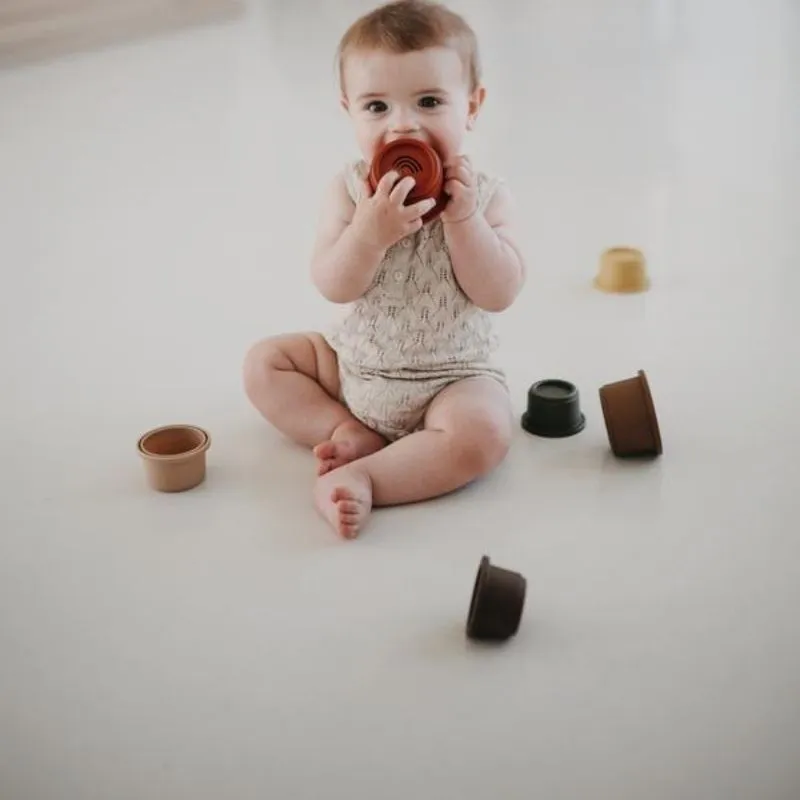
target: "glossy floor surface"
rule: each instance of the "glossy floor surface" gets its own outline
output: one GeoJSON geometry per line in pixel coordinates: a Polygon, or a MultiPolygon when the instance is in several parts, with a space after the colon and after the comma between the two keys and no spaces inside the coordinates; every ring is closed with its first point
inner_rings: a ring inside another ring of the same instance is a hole
{"type": "Polygon", "coordinates": [[[588,422],[582,434],[562,441],[534,438],[517,428],[510,457],[491,478],[439,502],[378,512],[359,542],[337,541],[311,507],[312,459],[269,429],[244,400],[240,360],[253,340],[279,331],[319,327],[331,312],[308,281],[307,264],[322,185],[355,150],[335,94],[332,63],[338,35],[367,2],[262,2],[233,21],[4,70],[0,75],[0,357],[3,372],[0,399],[0,796],[5,800],[202,800],[266,798],[542,798],[548,800],[795,800],[799,795],[800,422],[800,7],[792,0],[541,0],[504,5],[458,2],[481,36],[489,95],[469,150],[476,162],[507,177],[518,200],[531,276],[522,297],[498,322],[517,416],[533,380],[553,376],[577,383],[588,422]],[[649,374],[664,439],[664,457],[644,464],[616,461],[609,452],[597,390],[642,368],[649,374]],[[149,492],[134,448],[140,432],[176,420],[207,426],[213,438],[207,483],[184,495],[149,492]],[[475,572],[482,554],[527,576],[528,593],[521,631],[506,647],[479,647],[465,641],[464,624],[475,572]],[[603,247],[640,245],[649,257],[652,291],[624,297],[601,294],[590,285],[603,247]]]}

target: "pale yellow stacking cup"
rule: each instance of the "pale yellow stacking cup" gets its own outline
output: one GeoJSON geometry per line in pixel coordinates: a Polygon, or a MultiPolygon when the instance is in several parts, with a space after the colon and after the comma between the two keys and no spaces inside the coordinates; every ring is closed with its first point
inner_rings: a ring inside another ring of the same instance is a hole
{"type": "Polygon", "coordinates": [[[603,252],[600,259],[599,271],[594,281],[594,286],[604,292],[615,293],[633,293],[645,291],[649,288],[650,282],[647,274],[645,257],[640,250],[630,247],[614,247],[603,252]]]}

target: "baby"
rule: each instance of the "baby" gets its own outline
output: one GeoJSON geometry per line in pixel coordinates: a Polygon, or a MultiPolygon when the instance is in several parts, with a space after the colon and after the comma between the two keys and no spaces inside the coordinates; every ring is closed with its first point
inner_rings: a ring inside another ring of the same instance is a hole
{"type": "Polygon", "coordinates": [[[345,167],[332,181],[325,198],[311,264],[311,278],[322,295],[345,312],[328,333],[292,333],[268,338],[251,348],[244,365],[245,388],[250,401],[271,424],[296,442],[313,449],[319,467],[313,494],[317,508],[341,536],[353,539],[362,529],[373,507],[417,502],[451,492],[492,471],[508,454],[513,421],[505,374],[492,362],[496,344],[490,316],[511,306],[524,282],[525,266],[513,235],[510,193],[502,182],[476,170],[461,150],[466,132],[472,129],[485,99],[475,35],[463,19],[442,5],[422,0],[399,0],[380,7],[356,21],[345,34],[338,49],[341,104],[351,120],[362,159],[345,167]],[[442,157],[448,202],[440,216],[424,224],[420,218],[435,205],[432,199],[405,204],[415,181],[391,171],[382,178],[373,193],[366,178],[372,158],[382,145],[401,137],[415,137],[432,146],[442,157]]]}

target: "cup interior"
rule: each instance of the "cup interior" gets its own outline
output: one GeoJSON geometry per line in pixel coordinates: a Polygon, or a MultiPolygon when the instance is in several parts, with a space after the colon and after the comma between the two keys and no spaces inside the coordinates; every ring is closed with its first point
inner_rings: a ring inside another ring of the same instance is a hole
{"type": "Polygon", "coordinates": [[[409,196],[440,192],[443,175],[439,156],[433,148],[419,140],[406,138],[396,140],[386,145],[377,155],[370,171],[370,181],[374,188],[386,172],[394,169],[402,176],[413,176],[417,182],[409,196]]]}
{"type": "Polygon", "coordinates": [[[207,434],[200,429],[189,426],[173,426],[156,430],[143,437],[140,446],[141,451],[147,455],[159,457],[167,457],[187,454],[202,448],[207,443],[207,434]]]}
{"type": "Polygon", "coordinates": [[[537,397],[545,400],[556,401],[563,401],[571,399],[576,395],[576,387],[567,381],[559,379],[548,379],[539,382],[534,388],[534,392],[537,397]]]}

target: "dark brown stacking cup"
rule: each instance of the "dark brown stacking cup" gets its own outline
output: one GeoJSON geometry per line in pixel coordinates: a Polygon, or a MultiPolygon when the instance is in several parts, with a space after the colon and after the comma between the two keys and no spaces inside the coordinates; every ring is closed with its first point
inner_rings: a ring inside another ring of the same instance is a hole
{"type": "Polygon", "coordinates": [[[645,372],[640,370],[635,377],[605,385],[599,391],[602,409],[610,445],[614,454],[619,457],[642,456],[659,456],[663,451],[659,426],[653,400],[645,372]]]}
{"type": "Polygon", "coordinates": [[[521,574],[497,567],[491,564],[488,556],[482,556],[474,585],[467,622],[467,635],[470,639],[502,641],[512,637],[518,630],[523,610],[526,590],[526,580],[521,574]]]}

